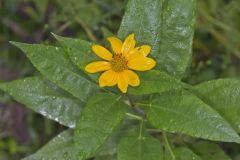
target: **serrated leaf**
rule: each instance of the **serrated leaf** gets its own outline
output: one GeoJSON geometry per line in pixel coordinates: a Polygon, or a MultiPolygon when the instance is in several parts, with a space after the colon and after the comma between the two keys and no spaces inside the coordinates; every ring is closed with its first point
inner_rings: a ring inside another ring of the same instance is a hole
{"type": "Polygon", "coordinates": [[[171,75],[181,78],[184,74],[191,61],[192,51],[192,42],[194,30],[195,16],[196,4],[196,0],[183,0],[179,2],[175,0],[154,0],[150,1],[144,0],[129,0],[126,11],[121,24],[118,34],[121,38],[125,38],[129,33],[134,33],[138,44],[148,44],[152,46],[152,51],[150,55],[154,57],[157,62],[157,69],[165,71],[171,75]]]}
{"type": "Polygon", "coordinates": [[[228,122],[221,117],[218,113],[209,106],[202,101],[197,97],[193,95],[186,91],[173,91],[154,96],[150,102],[150,104],[146,104],[146,108],[148,106],[148,110],[147,117],[149,121],[154,127],[170,132],[174,133],[176,132],[189,135],[194,137],[198,137],[211,140],[218,141],[233,142],[240,143],[240,138],[236,132],[233,129],[228,122]]]}
{"type": "MultiPolygon", "coordinates": [[[[173,153],[176,159],[177,160],[203,160],[191,150],[188,148],[182,147],[178,147],[180,148],[175,148],[173,149],[173,153]]],[[[167,154],[165,160],[172,160],[172,158],[170,154],[167,154]]]]}
{"type": "Polygon", "coordinates": [[[194,152],[199,155],[202,159],[203,160],[231,160],[231,158],[225,154],[223,150],[217,145],[212,143],[206,142],[197,142],[199,143],[194,143],[192,146],[194,152]]]}
{"type": "Polygon", "coordinates": [[[239,133],[240,131],[240,84],[240,80],[236,79],[221,79],[217,80],[214,80],[197,85],[195,88],[198,93],[205,103],[209,104],[212,108],[218,111],[220,115],[226,119],[239,133]]]}
{"type": "Polygon", "coordinates": [[[76,157],[77,153],[75,149],[72,136],[72,131],[70,130],[68,130],[63,132],[54,138],[47,144],[35,153],[23,159],[24,160],[65,160],[78,160],[76,157]]]}
{"type": "Polygon", "coordinates": [[[146,94],[159,93],[171,90],[182,89],[183,89],[184,85],[184,83],[183,83],[177,79],[176,79],[173,77],[164,72],[156,70],[153,70],[139,74],[141,83],[139,87],[133,87],[135,88],[130,87],[129,89],[129,93],[131,94],[138,95],[146,94]]]}
{"type": "MultiPolygon", "coordinates": [[[[99,58],[93,53],[91,48],[92,44],[93,43],[80,39],[75,39],[71,38],[63,37],[53,34],[54,36],[59,42],[63,48],[68,54],[73,63],[81,70],[84,72],[85,72],[85,66],[89,63],[95,61],[99,58]]],[[[97,74],[88,74],[91,78],[97,82],[98,81],[98,77],[97,74]]]]}
{"type": "Polygon", "coordinates": [[[163,153],[162,148],[159,141],[157,139],[150,137],[144,137],[140,138],[137,136],[134,136],[130,137],[124,137],[120,142],[118,146],[118,152],[117,157],[118,155],[118,160],[162,160],[163,158],[163,153]]]}
{"type": "Polygon", "coordinates": [[[57,47],[41,45],[39,44],[26,44],[17,42],[13,42],[11,43],[23,50],[24,52],[31,61],[36,68],[49,80],[73,95],[79,99],[85,102],[91,95],[99,90],[99,87],[94,83],[80,75],[71,63],[71,62],[66,55],[62,49],[57,47]]]}
{"type": "Polygon", "coordinates": [[[111,94],[98,94],[91,98],[87,104],[84,110],[80,116],[77,125],[74,136],[74,140],[76,144],[76,147],[79,153],[79,159],[84,159],[89,156],[95,153],[99,147],[101,147],[108,138],[112,135],[114,130],[119,124],[125,116],[127,106],[121,101],[119,97],[111,94]]]}
{"type": "Polygon", "coordinates": [[[8,93],[16,100],[21,103],[25,105],[29,108],[39,113],[48,118],[58,122],[63,125],[70,127],[75,127],[75,122],[85,104],[72,96],[53,84],[47,81],[40,77],[29,77],[31,78],[26,78],[5,83],[0,83],[0,89],[8,93]]]}

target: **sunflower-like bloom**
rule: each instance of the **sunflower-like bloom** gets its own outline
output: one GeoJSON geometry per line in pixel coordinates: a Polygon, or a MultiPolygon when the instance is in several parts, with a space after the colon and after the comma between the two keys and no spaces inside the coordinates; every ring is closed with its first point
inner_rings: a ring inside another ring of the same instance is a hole
{"type": "Polygon", "coordinates": [[[135,47],[136,43],[134,36],[134,34],[130,34],[123,42],[119,39],[115,37],[111,37],[107,38],[111,45],[114,54],[105,48],[99,45],[92,45],[92,49],[95,54],[105,61],[96,61],[88,64],[85,68],[86,72],[92,73],[103,72],[99,79],[99,85],[100,87],[117,85],[121,92],[126,93],[127,91],[128,85],[135,87],[140,85],[140,81],[138,75],[131,70],[140,71],[146,71],[152,69],[157,63],[151,58],[147,57],[151,50],[151,46],[147,45],[143,45],[139,47],[135,47]]]}

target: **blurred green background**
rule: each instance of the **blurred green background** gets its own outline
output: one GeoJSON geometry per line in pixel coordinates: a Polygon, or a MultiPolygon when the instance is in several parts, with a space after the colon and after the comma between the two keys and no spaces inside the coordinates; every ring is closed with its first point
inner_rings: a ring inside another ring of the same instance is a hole
{"type": "MultiPolygon", "coordinates": [[[[116,34],[122,18],[127,1],[121,0],[0,0],[0,81],[7,81],[36,74],[38,73],[32,66],[21,51],[10,45],[8,41],[17,41],[29,43],[39,43],[54,44],[55,41],[51,34],[51,32],[64,36],[75,37],[97,42],[104,43],[104,37],[112,33],[116,34]]],[[[197,14],[197,18],[193,48],[193,61],[188,71],[189,75],[183,79],[192,84],[196,84],[200,82],[217,78],[230,77],[238,77],[240,70],[240,0],[198,0],[197,14]]],[[[0,91],[0,160],[17,160],[34,152],[42,146],[49,140],[64,129],[64,127],[37,114],[11,99],[8,95],[0,91]]],[[[221,143],[220,145],[228,155],[229,155],[235,160],[240,160],[240,145],[221,143]]]]}

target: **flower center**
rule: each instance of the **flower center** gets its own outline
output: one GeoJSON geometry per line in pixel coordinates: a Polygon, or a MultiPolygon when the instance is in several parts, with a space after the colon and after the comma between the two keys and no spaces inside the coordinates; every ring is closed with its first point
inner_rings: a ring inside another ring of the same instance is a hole
{"type": "Polygon", "coordinates": [[[128,63],[125,57],[121,54],[118,54],[114,55],[110,63],[111,63],[111,67],[113,71],[117,72],[121,72],[127,69],[128,69],[127,63],[128,63]]]}

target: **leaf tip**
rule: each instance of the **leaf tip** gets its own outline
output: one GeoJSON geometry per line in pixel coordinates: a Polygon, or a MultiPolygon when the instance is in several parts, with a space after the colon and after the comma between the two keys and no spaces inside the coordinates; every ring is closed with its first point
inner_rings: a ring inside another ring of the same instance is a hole
{"type": "Polygon", "coordinates": [[[51,33],[51,34],[54,38],[58,39],[59,36],[56,34],[52,32],[51,33]]]}
{"type": "Polygon", "coordinates": [[[20,42],[13,41],[9,41],[9,43],[15,46],[17,46],[20,42]]]}
{"type": "Polygon", "coordinates": [[[21,50],[23,46],[28,44],[24,43],[13,41],[9,41],[10,44],[15,45],[13,46],[20,48],[21,50]]]}

